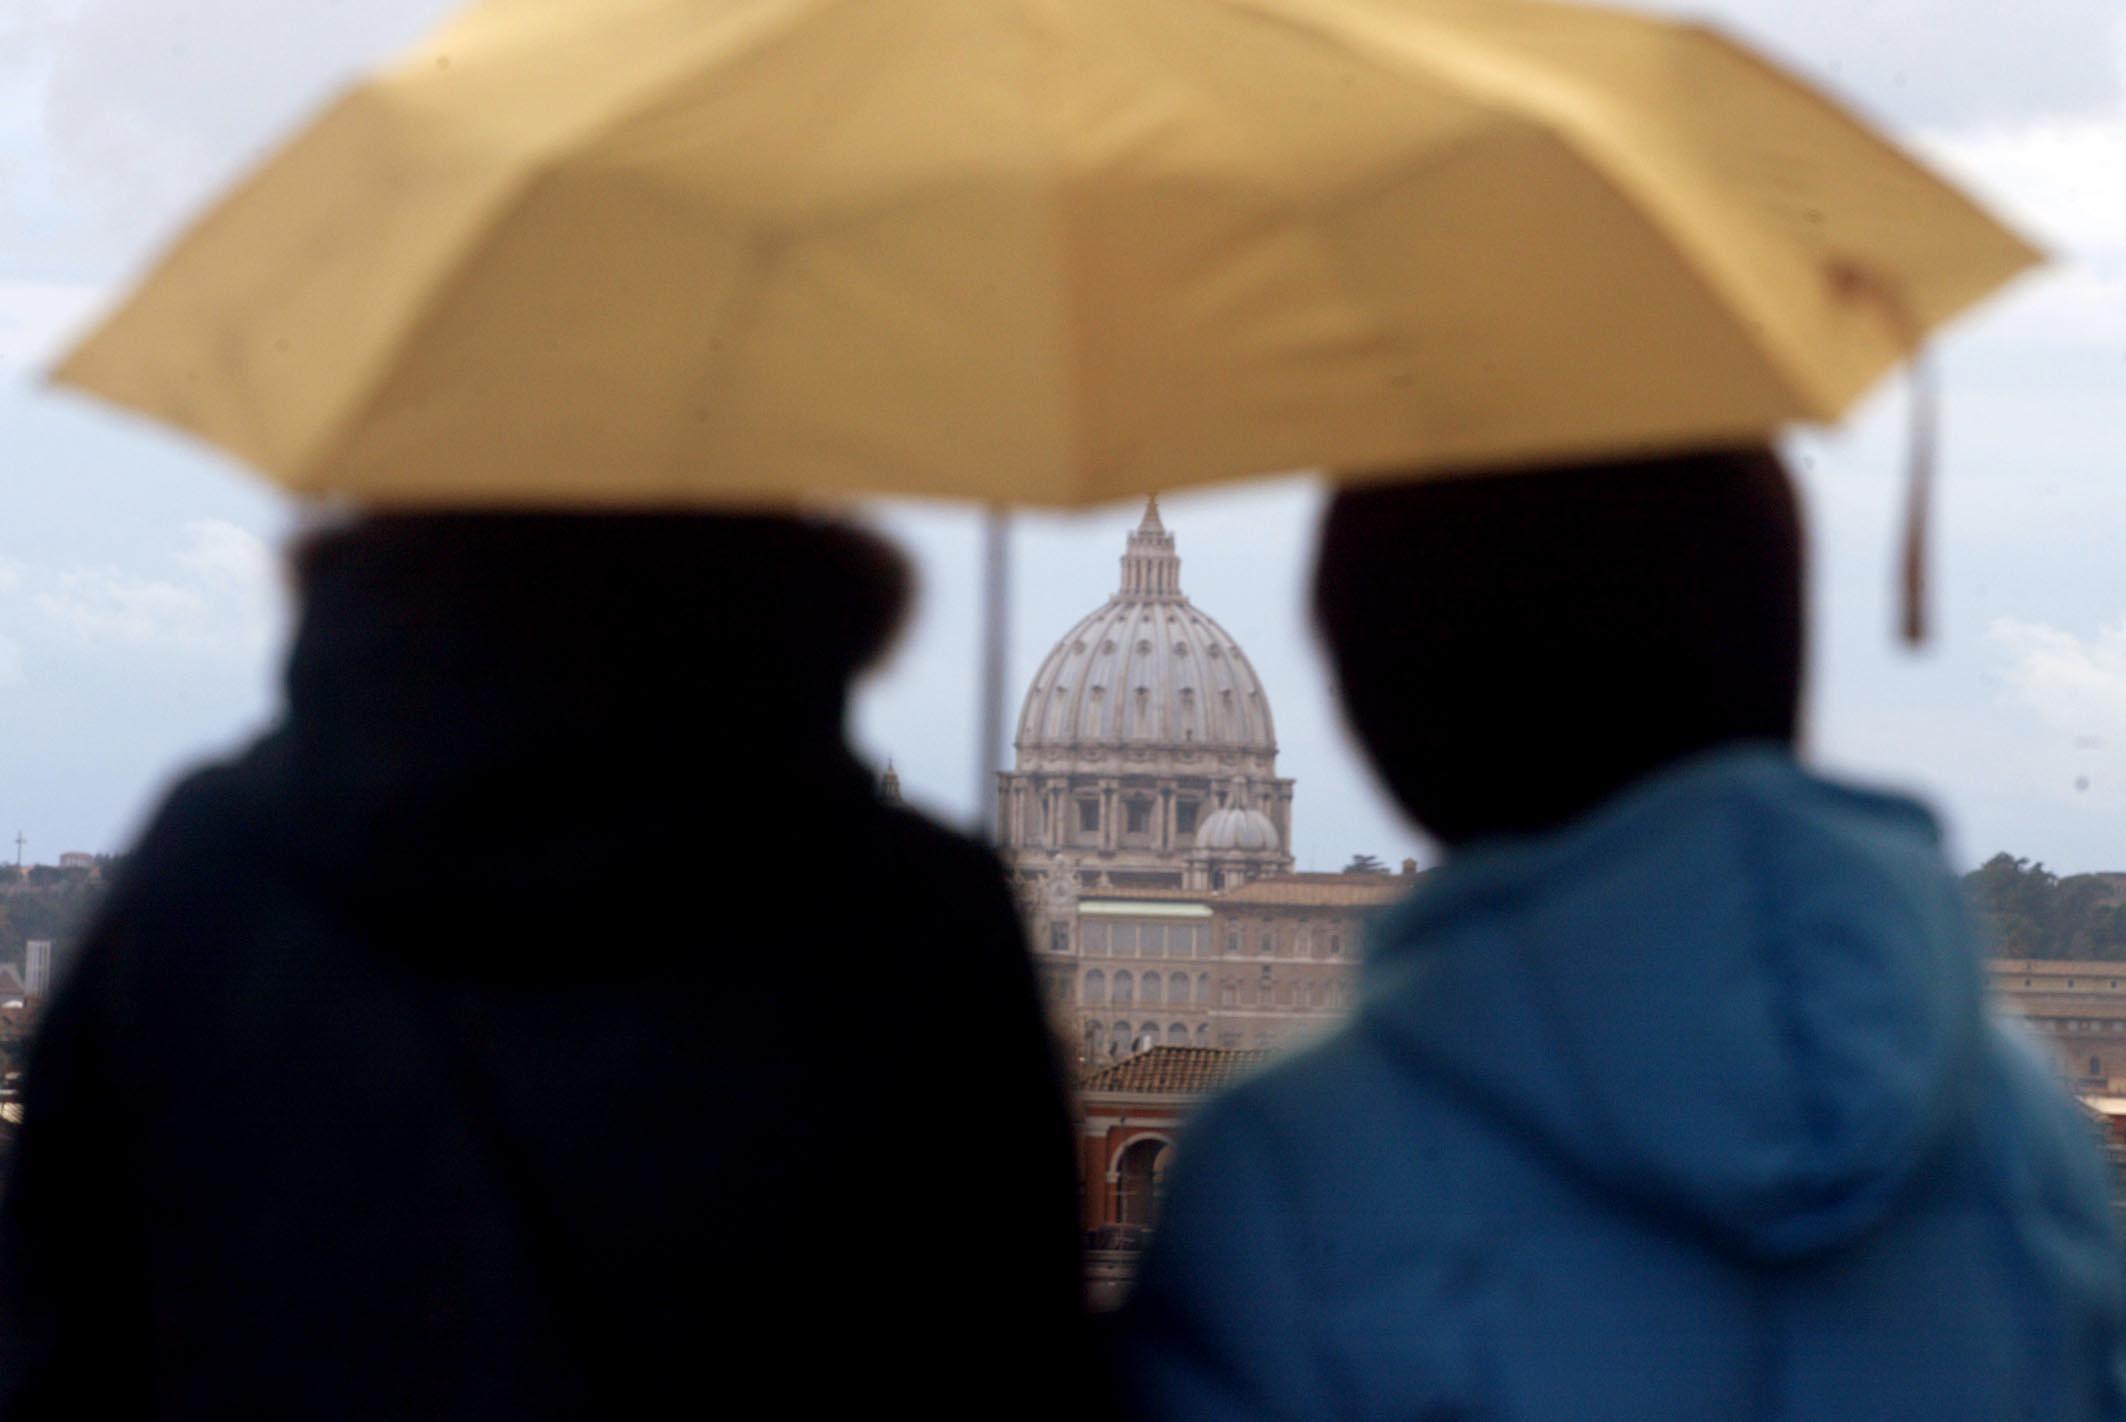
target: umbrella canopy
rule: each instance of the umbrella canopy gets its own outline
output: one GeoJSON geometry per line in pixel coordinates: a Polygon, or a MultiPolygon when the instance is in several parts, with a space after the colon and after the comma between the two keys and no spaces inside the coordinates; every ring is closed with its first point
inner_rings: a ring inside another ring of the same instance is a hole
{"type": "Polygon", "coordinates": [[[1760,438],[1785,422],[1833,420],[1923,334],[2033,261],[2031,248],[1828,100],[1706,28],[1530,0],[488,0],[337,102],[196,226],[120,310],[63,363],[58,377],[199,433],[292,487],[380,505],[651,504],[774,499],[817,491],[941,495],[1065,505],[1285,468],[1383,469],[1586,456],[1626,447],[1760,438]]]}

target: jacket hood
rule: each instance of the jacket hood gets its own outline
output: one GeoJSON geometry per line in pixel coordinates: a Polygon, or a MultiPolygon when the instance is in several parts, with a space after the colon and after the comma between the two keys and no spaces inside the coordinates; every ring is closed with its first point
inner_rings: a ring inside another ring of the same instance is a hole
{"type": "Polygon", "coordinates": [[[1754,1255],[1780,1258],[1834,1246],[1864,1231],[1886,1211],[1929,1148],[1967,1105],[1984,1029],[1982,973],[1959,889],[1943,863],[1935,820],[1913,801],[1831,784],[1802,770],[1782,747],[1719,751],[1660,773],[1560,833],[1470,848],[1374,929],[1360,1018],[1542,1144],[1586,1179],[1754,1255]]]}

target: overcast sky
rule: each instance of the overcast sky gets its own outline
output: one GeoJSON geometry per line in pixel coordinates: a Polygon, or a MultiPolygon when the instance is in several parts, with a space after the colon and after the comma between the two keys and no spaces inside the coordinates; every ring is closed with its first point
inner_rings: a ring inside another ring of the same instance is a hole
{"type": "MultiPolygon", "coordinates": [[[[1809,500],[1817,546],[1811,749],[1827,766],[1922,791],[1943,808],[1964,863],[2005,847],[2065,870],[2126,869],[2126,32],[2117,0],[1730,0],[1662,8],[1716,16],[1822,81],[1983,192],[2060,259],[1953,331],[1941,349],[1947,407],[1937,555],[1937,643],[1917,659],[1892,643],[1890,592],[1902,396],[1887,388],[1846,431],[1797,438],[1790,447],[1809,500]]],[[[27,833],[30,859],[121,847],[174,771],[237,740],[269,718],[284,623],[274,555],[292,517],[281,500],[224,460],[37,383],[38,367],[196,205],[362,65],[413,37],[450,7],[431,0],[4,0],[0,29],[0,839],[27,833]]],[[[1356,851],[1394,860],[1424,847],[1380,797],[1342,734],[1300,612],[1317,488],[1290,479],[1165,501],[1188,592],[1248,650],[1273,699],[1285,772],[1298,778],[1294,845],[1302,867],[1337,868],[1356,851]]],[[[894,757],[913,796],[945,816],[967,816],[974,803],[976,523],[964,510],[896,506],[877,515],[917,556],[925,583],[921,616],[859,708],[857,734],[867,755],[894,757]]],[[[1016,522],[1012,676],[1015,696],[1054,639],[1111,591],[1131,507],[1016,522]]]]}

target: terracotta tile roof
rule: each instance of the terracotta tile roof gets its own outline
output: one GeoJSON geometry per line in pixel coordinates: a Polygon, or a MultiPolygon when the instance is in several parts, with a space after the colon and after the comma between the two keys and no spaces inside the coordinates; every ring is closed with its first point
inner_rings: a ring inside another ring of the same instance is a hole
{"type": "Polygon", "coordinates": [[[1318,907],[1372,907],[1395,902],[1408,894],[1419,878],[1390,875],[1323,873],[1296,873],[1266,877],[1211,896],[1210,903],[1318,907]]]}
{"type": "Polygon", "coordinates": [[[1170,1046],[1157,1046],[1090,1074],[1081,1084],[1080,1093],[1127,1092],[1202,1095],[1248,1072],[1270,1054],[1266,1050],[1170,1046]]]}
{"type": "Polygon", "coordinates": [[[1175,888],[1127,887],[1098,887],[1080,890],[1081,899],[1104,900],[1108,899],[1186,902],[1202,902],[1210,897],[1209,893],[1175,888]]]}

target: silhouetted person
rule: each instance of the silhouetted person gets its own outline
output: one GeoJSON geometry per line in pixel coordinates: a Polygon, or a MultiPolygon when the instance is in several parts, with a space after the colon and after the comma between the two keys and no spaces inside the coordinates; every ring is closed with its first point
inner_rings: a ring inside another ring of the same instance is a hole
{"type": "Polygon", "coordinates": [[[27,1120],[0,1216],[0,1414],[10,1418],[641,1418],[679,1414],[998,1416],[1000,1376],[1082,1411],[1090,1397],[1066,1108],[1013,905],[993,857],[879,797],[842,738],[848,687],[898,626],[909,582],[898,556],[860,532],[780,517],[443,515],[375,518],[317,540],[299,559],[303,611],[280,725],[239,758],[186,780],[156,817],[53,1010],[28,1078],[27,1120]]]}
{"type": "Polygon", "coordinates": [[[1756,1419],[2098,1419],[2126,1415],[2121,1259],[2092,1128],[2034,1050],[1988,1017],[1979,949],[1931,816],[1915,803],[1820,780],[1794,758],[1803,628],[1802,537],[1789,481],[1769,453],[1746,450],[1355,489],[1336,496],[1321,532],[1315,604],[1353,726],[1394,795],[1449,851],[1444,868],[1371,930],[1359,1010],[1338,1033],[1214,1100],[1182,1138],[1163,1217],[1126,1316],[1129,1385],[1144,1416],[1164,1418],[1756,1419]]]}

